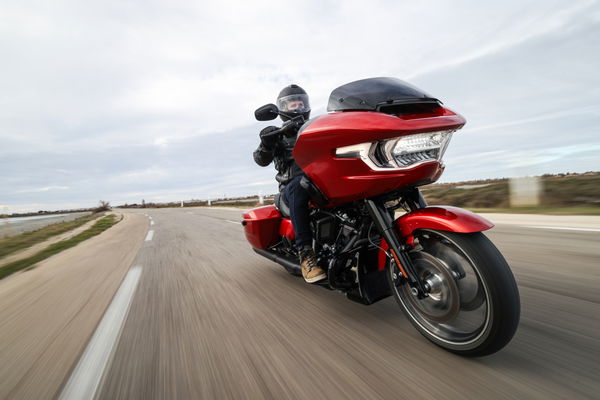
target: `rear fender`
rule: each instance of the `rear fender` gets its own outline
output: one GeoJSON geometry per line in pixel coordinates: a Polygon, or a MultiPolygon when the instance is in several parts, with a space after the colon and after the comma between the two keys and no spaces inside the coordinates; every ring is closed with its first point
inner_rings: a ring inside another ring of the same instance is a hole
{"type": "MultiPolygon", "coordinates": [[[[420,229],[426,229],[446,231],[461,233],[471,233],[484,231],[491,228],[495,225],[488,220],[472,212],[457,207],[447,206],[435,206],[422,208],[405,214],[395,220],[395,224],[397,231],[402,239],[403,243],[412,245],[414,231],[420,229]]],[[[389,247],[385,240],[382,240],[378,259],[379,269],[384,269],[387,261],[387,256],[386,252],[389,247]]]]}

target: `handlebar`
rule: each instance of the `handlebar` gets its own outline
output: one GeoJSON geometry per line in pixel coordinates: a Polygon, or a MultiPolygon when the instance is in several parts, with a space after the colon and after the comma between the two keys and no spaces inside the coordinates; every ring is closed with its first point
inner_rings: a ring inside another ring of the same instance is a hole
{"type": "Polygon", "coordinates": [[[274,131],[274,133],[277,132],[277,134],[283,134],[293,129],[297,129],[304,124],[305,121],[303,115],[299,115],[287,121],[286,121],[278,131],[274,131]]]}

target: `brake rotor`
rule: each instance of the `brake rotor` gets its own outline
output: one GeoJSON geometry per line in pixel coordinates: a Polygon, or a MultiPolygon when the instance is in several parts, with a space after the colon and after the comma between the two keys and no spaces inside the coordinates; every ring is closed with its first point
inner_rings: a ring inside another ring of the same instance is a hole
{"type": "Polygon", "coordinates": [[[451,321],[457,316],[460,311],[460,293],[456,281],[452,275],[440,260],[429,254],[424,252],[412,253],[414,266],[418,276],[430,289],[428,297],[421,299],[411,292],[410,287],[406,283],[399,288],[404,294],[404,298],[408,300],[414,308],[426,318],[437,323],[443,323],[451,321]]]}
{"type": "Polygon", "coordinates": [[[434,241],[429,241],[426,246],[427,252],[439,260],[442,259],[444,264],[453,276],[458,287],[460,300],[460,309],[463,311],[473,311],[480,307],[485,301],[485,297],[484,292],[478,280],[468,279],[465,269],[462,265],[467,261],[458,254],[452,251],[447,247],[442,245],[442,243],[434,241]]]}

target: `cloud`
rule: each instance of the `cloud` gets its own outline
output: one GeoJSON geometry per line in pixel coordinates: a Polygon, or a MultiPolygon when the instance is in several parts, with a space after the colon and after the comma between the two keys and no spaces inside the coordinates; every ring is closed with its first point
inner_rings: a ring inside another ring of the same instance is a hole
{"type": "Polygon", "coordinates": [[[60,208],[64,205],[94,206],[101,197],[114,203],[193,198],[275,192],[274,169],[256,167],[250,155],[258,143],[257,132],[267,124],[252,121],[254,108],[274,100],[281,87],[295,81],[310,92],[314,115],[324,111],[330,91],[341,83],[372,76],[395,76],[412,81],[467,117],[468,125],[455,135],[447,153],[446,180],[501,176],[548,168],[553,171],[599,169],[598,160],[572,142],[598,145],[600,86],[599,78],[600,13],[597,1],[509,1],[500,3],[446,2],[428,3],[381,1],[344,1],[191,3],[187,1],[107,2],[93,4],[62,0],[49,3],[25,1],[0,5],[0,51],[3,55],[0,76],[0,200],[14,211],[21,207],[60,208]],[[574,151],[565,155],[551,152],[564,147],[574,151]],[[529,164],[518,161],[536,153],[529,164]]]}
{"type": "Polygon", "coordinates": [[[34,188],[26,189],[22,189],[17,191],[16,193],[20,194],[25,193],[34,193],[47,192],[53,190],[66,190],[70,188],[67,186],[47,186],[45,187],[34,188]]]}

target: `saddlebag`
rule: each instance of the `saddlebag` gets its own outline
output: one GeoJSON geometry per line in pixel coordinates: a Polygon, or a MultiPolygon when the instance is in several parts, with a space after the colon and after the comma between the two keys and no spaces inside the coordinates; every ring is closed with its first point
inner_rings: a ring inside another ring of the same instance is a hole
{"type": "Polygon", "coordinates": [[[282,217],[279,211],[272,205],[252,209],[243,213],[243,219],[242,223],[245,233],[247,239],[253,248],[263,250],[275,244],[280,240],[279,231],[282,217]]]}

